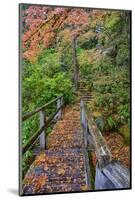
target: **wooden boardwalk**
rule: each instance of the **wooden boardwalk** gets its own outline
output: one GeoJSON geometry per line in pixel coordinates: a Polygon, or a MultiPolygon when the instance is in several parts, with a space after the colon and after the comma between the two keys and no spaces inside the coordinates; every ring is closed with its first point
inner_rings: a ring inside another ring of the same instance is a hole
{"type": "Polygon", "coordinates": [[[80,123],[80,109],[79,104],[76,104],[65,108],[62,117],[62,119],[57,122],[53,130],[47,139],[47,150],[42,151],[36,158],[32,165],[30,167],[24,179],[23,184],[23,194],[27,195],[28,194],[56,193],[63,192],[87,191],[91,189],[90,186],[89,174],[90,170],[87,164],[88,160],[88,156],[84,144],[84,139],[80,123]]]}
{"type": "Polygon", "coordinates": [[[88,158],[88,152],[91,154],[92,151],[96,156],[95,179],[94,177],[95,184],[94,189],[99,190],[106,189],[119,189],[123,188],[130,189],[130,174],[129,170],[120,163],[116,161],[112,160],[112,156],[107,144],[105,140],[97,126],[91,113],[87,106],[87,102],[91,100],[91,94],[85,88],[81,82],[79,90],[77,94],[77,100],[75,104],[69,106],[63,107],[63,95],[55,99],[23,117],[23,120],[26,120],[35,114],[39,112],[40,116],[40,128],[30,139],[23,147],[23,154],[30,148],[32,143],[37,139],[40,138],[40,150],[34,162],[33,162],[25,176],[22,189],[20,193],[23,195],[56,193],[69,192],[90,191],[94,188],[90,186],[93,181],[91,178],[91,173],[92,169],[90,169],[91,164],[92,160],[88,158]],[[56,101],[58,106],[57,111],[47,122],[45,118],[44,110],[47,106],[56,101]],[[52,131],[46,139],[45,134],[45,129],[58,113],[58,120],[54,127],[52,131]]]}

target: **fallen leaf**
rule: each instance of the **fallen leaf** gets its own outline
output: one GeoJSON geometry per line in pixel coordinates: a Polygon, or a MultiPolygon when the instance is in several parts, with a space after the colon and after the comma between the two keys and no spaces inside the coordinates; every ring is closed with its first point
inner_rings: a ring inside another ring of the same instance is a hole
{"type": "Polygon", "coordinates": [[[65,170],[60,168],[61,169],[58,169],[57,173],[60,175],[64,175],[65,174],[65,170]]]}

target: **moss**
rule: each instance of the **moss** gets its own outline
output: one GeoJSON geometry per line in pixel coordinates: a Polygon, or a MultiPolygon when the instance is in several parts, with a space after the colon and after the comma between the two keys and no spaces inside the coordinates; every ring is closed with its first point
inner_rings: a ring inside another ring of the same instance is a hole
{"type": "Polygon", "coordinates": [[[93,114],[94,118],[101,117],[103,115],[99,112],[93,112],[93,114]]]}
{"type": "Polygon", "coordinates": [[[130,143],[130,129],[128,125],[126,125],[122,126],[119,130],[119,133],[123,136],[125,145],[127,145],[127,147],[130,143]]]}

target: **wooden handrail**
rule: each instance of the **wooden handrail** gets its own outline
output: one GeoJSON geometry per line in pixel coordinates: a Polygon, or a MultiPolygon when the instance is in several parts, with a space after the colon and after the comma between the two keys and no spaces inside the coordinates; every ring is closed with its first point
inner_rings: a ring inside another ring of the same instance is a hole
{"type": "Polygon", "coordinates": [[[83,131],[85,148],[86,151],[94,151],[96,155],[97,161],[96,167],[95,170],[95,176],[94,180],[95,184],[95,189],[101,190],[106,189],[115,189],[126,188],[126,189],[130,188],[130,173],[129,171],[122,163],[112,159],[112,156],[110,151],[105,140],[97,126],[91,113],[90,110],[87,105],[84,101],[81,101],[81,106],[80,104],[81,110],[81,122],[83,131]]]}
{"type": "Polygon", "coordinates": [[[111,162],[112,158],[111,152],[110,151],[105,140],[97,126],[86,104],[82,101],[81,102],[81,121],[83,129],[85,140],[85,144],[86,148],[88,147],[88,143],[91,143],[93,146],[95,150],[96,155],[98,163],[101,168],[105,166],[106,165],[111,162]]]}
{"type": "Polygon", "coordinates": [[[71,86],[68,90],[58,97],[50,101],[44,105],[31,112],[26,114],[22,116],[22,121],[24,121],[28,119],[34,115],[47,107],[58,100],[59,99],[63,98],[66,93],[72,89],[72,88],[71,86]]]}
{"type": "Polygon", "coordinates": [[[60,96],[50,101],[44,105],[29,113],[24,115],[23,117],[22,115],[22,121],[24,121],[28,119],[34,115],[47,107],[58,100],[59,99],[63,97],[63,95],[60,96]]]}
{"type": "Polygon", "coordinates": [[[62,95],[58,97],[49,102],[41,107],[38,108],[34,111],[25,115],[24,117],[23,115],[23,121],[27,120],[28,119],[34,115],[34,114],[39,113],[40,117],[40,128],[36,131],[38,132],[34,133],[22,147],[22,154],[23,154],[34,144],[38,137],[40,137],[40,147],[41,149],[45,149],[46,147],[46,134],[45,134],[48,127],[52,122],[55,117],[56,120],[56,118],[60,119],[61,117],[61,109],[63,108],[64,104],[63,99],[63,95],[62,95]],[[55,113],[47,120],[46,119],[45,112],[45,108],[46,108],[53,103],[56,102],[57,102],[57,109],[55,113]]]}
{"type": "Polygon", "coordinates": [[[53,119],[60,119],[61,117],[61,109],[62,109],[64,105],[63,98],[67,91],[71,90],[71,88],[69,88],[64,94],[52,100],[44,105],[29,113],[23,116],[22,119],[23,122],[31,117],[37,113],[39,113],[40,121],[40,126],[36,133],[34,133],[22,147],[22,154],[23,154],[34,144],[38,137],[39,137],[40,141],[40,147],[41,149],[45,149],[46,147],[46,131],[49,125],[52,123],[53,119]],[[46,121],[46,117],[45,108],[46,108],[54,102],[57,102],[57,109],[55,113],[47,120],[46,121]]]}
{"type": "Polygon", "coordinates": [[[45,128],[45,124],[43,127],[39,129],[36,133],[31,136],[27,142],[27,143],[22,146],[22,154],[23,154],[32,146],[35,141],[43,131],[45,128]]]}
{"type": "Polygon", "coordinates": [[[35,141],[40,135],[44,130],[45,129],[46,130],[49,126],[52,121],[56,115],[60,110],[61,108],[62,110],[63,105],[61,105],[57,110],[45,123],[45,125],[40,128],[39,129],[38,131],[31,136],[27,142],[27,143],[22,146],[22,152],[23,154],[32,146],[35,141]]]}

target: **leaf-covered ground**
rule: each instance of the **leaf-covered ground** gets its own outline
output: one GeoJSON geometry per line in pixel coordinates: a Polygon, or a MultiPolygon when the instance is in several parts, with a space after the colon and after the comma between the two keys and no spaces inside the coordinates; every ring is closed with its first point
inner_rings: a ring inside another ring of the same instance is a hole
{"type": "Polygon", "coordinates": [[[130,166],[130,149],[128,145],[127,147],[124,143],[124,140],[122,136],[117,133],[111,133],[113,134],[106,135],[105,138],[112,154],[112,156],[114,160],[118,160],[122,162],[122,164],[129,168],[130,166]]]}
{"type": "MultiPolygon", "coordinates": [[[[109,134],[105,134],[104,137],[110,150],[112,155],[112,159],[115,160],[120,161],[125,167],[130,168],[130,149],[128,145],[127,147],[124,143],[124,140],[122,136],[117,133],[111,133],[109,134]]],[[[97,162],[95,153],[93,151],[92,153],[92,159],[94,167],[96,167],[96,162],[97,162]]]]}

